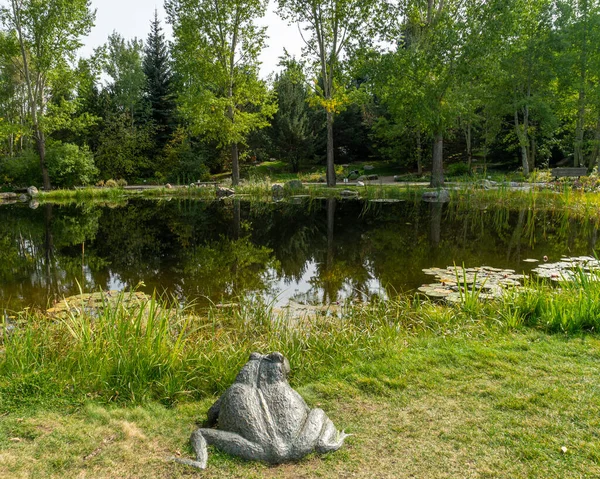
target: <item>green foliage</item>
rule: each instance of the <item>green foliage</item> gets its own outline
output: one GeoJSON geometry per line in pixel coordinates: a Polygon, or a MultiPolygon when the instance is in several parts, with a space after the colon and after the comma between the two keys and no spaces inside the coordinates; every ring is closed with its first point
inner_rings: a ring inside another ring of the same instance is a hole
{"type": "Polygon", "coordinates": [[[171,70],[168,46],[166,42],[156,13],[155,18],[151,25],[151,31],[147,39],[144,49],[143,69],[145,76],[144,94],[150,110],[150,116],[155,128],[155,135],[156,149],[161,152],[173,134],[175,126],[175,95],[173,77],[171,70]]]}
{"type": "Polygon", "coordinates": [[[39,164],[39,157],[33,150],[26,150],[19,156],[13,158],[9,157],[2,158],[0,161],[0,183],[25,187],[33,185],[40,185],[42,180],[39,164]]]}
{"type": "Polygon", "coordinates": [[[90,9],[89,0],[55,0],[51,1],[29,0],[14,1],[0,8],[0,19],[9,33],[8,37],[12,40],[11,56],[16,61],[24,88],[20,94],[23,108],[20,120],[30,125],[31,129],[29,135],[36,142],[45,189],[50,189],[50,181],[45,161],[45,138],[48,127],[47,123],[48,105],[53,93],[64,90],[64,83],[72,78],[74,73],[69,64],[75,61],[77,49],[81,46],[81,36],[89,32],[93,24],[94,14],[90,9]],[[25,110],[30,115],[24,116],[25,110]]]}
{"type": "Polygon", "coordinates": [[[290,163],[294,172],[298,172],[301,160],[310,158],[312,146],[312,136],[309,129],[309,111],[307,102],[308,98],[305,78],[301,65],[293,60],[289,60],[285,70],[275,78],[274,89],[277,96],[278,110],[273,119],[269,132],[276,155],[290,163]]]}
{"type": "Polygon", "coordinates": [[[130,179],[140,177],[147,177],[152,166],[149,162],[147,154],[152,144],[152,125],[131,126],[131,120],[128,114],[109,115],[104,122],[103,127],[98,136],[99,143],[96,151],[95,160],[103,178],[123,178],[130,179]]]}
{"type": "Polygon", "coordinates": [[[133,123],[137,111],[141,105],[143,89],[146,81],[142,65],[143,42],[136,39],[126,41],[119,33],[113,33],[109,38],[105,50],[104,71],[113,80],[108,86],[112,102],[118,112],[128,112],[133,123]]]}
{"type": "Polygon", "coordinates": [[[56,185],[62,187],[69,187],[93,184],[98,173],[98,170],[95,165],[93,155],[87,147],[80,148],[79,146],[72,144],[64,144],[58,143],[52,145],[47,151],[47,158],[48,170],[56,185]]]}
{"type": "Polygon", "coordinates": [[[454,177],[461,176],[472,176],[472,170],[470,166],[466,163],[453,163],[447,166],[447,172],[448,176],[454,177]]]}
{"type": "Polygon", "coordinates": [[[190,132],[194,135],[202,135],[217,142],[221,148],[231,148],[234,183],[239,180],[237,144],[245,144],[249,132],[268,126],[268,120],[274,113],[276,109],[273,99],[267,90],[265,82],[258,79],[258,57],[264,46],[266,37],[265,28],[256,26],[256,20],[264,15],[267,1],[263,0],[229,0],[213,3],[200,0],[168,0],[165,5],[174,31],[173,55],[179,81],[179,103],[180,111],[187,123],[190,132]]]}

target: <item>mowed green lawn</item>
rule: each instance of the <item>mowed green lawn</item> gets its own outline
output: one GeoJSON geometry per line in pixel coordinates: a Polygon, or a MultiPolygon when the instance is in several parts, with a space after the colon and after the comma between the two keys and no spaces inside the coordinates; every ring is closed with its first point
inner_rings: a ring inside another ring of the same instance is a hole
{"type": "Polygon", "coordinates": [[[355,359],[345,364],[338,364],[316,382],[296,384],[293,363],[291,382],[313,407],[323,407],[339,428],[353,434],[341,450],[323,457],[311,456],[297,463],[275,466],[245,462],[211,450],[207,470],[203,472],[169,461],[173,455],[192,456],[187,440],[197,421],[201,421],[214,398],[167,407],[155,403],[125,407],[90,399],[83,402],[58,401],[0,411],[0,478],[175,478],[179,477],[242,478],[587,478],[600,477],[600,338],[594,335],[564,337],[533,331],[515,333],[475,331],[463,334],[429,335],[403,340],[384,351],[370,354],[368,362],[355,359]]]}

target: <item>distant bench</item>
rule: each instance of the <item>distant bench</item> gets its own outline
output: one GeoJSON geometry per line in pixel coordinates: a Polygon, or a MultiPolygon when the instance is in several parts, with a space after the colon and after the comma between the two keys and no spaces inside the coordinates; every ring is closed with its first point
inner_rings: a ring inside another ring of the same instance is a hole
{"type": "Polygon", "coordinates": [[[551,173],[554,178],[569,177],[577,177],[586,176],[588,171],[586,167],[564,167],[560,168],[555,168],[551,170],[551,173]]]}

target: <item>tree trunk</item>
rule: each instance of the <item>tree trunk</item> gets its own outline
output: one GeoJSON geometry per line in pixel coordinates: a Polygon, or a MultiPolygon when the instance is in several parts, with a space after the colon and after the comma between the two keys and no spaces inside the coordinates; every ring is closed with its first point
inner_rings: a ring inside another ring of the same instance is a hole
{"type": "Polygon", "coordinates": [[[235,143],[231,145],[232,172],[232,185],[236,187],[239,183],[240,176],[239,165],[239,156],[238,145],[239,144],[235,143]]]}
{"type": "Polygon", "coordinates": [[[583,8],[583,38],[580,61],[580,82],[578,96],[578,112],[576,130],[576,135],[574,147],[574,167],[585,166],[584,152],[583,151],[585,119],[586,96],[587,42],[588,24],[587,20],[588,10],[588,2],[584,1],[582,6],[583,8]]]}
{"type": "Polygon", "coordinates": [[[417,129],[417,173],[419,176],[423,176],[422,152],[421,134],[421,130],[417,129]]]}
{"type": "Polygon", "coordinates": [[[518,140],[520,145],[521,151],[523,172],[525,176],[529,176],[529,164],[527,146],[527,132],[524,127],[522,129],[519,123],[518,111],[516,109],[514,115],[515,128],[518,140]]]}
{"type": "Polygon", "coordinates": [[[443,162],[443,133],[438,131],[435,135],[433,149],[433,159],[431,181],[431,187],[439,187],[444,185],[443,162]]]}
{"type": "Polygon", "coordinates": [[[336,187],[336,179],[334,157],[334,149],[333,126],[333,113],[327,110],[327,187],[336,187]]]}
{"type": "Polygon", "coordinates": [[[49,175],[45,161],[45,137],[40,125],[38,114],[42,114],[43,110],[43,102],[42,98],[43,92],[43,82],[38,81],[36,84],[36,93],[34,96],[34,88],[29,67],[29,56],[26,51],[24,39],[21,24],[21,5],[13,1],[12,6],[22,59],[28,98],[34,135],[39,156],[42,173],[44,190],[49,191],[51,187],[49,175]]]}
{"type": "Polygon", "coordinates": [[[537,148],[536,143],[535,136],[532,135],[531,139],[530,156],[530,169],[535,169],[536,165],[536,158],[537,148]]]}
{"type": "Polygon", "coordinates": [[[574,147],[574,166],[577,167],[581,166],[585,166],[584,154],[583,151],[584,129],[585,105],[585,94],[583,90],[580,90],[579,95],[579,106],[577,122],[576,129],[576,135],[574,147]]]}
{"type": "Polygon", "coordinates": [[[591,154],[589,164],[590,171],[596,164],[598,167],[598,171],[600,171],[600,117],[597,123],[594,143],[594,147],[591,154]]]}
{"type": "Polygon", "coordinates": [[[471,170],[472,166],[472,129],[471,122],[469,122],[467,126],[466,134],[467,154],[467,159],[469,170],[471,170]]]}
{"type": "Polygon", "coordinates": [[[40,161],[40,165],[42,173],[43,182],[43,186],[45,191],[50,191],[51,187],[49,175],[47,167],[45,160],[46,154],[45,141],[45,137],[43,132],[36,126],[36,130],[35,136],[36,140],[36,144],[40,161]]]}

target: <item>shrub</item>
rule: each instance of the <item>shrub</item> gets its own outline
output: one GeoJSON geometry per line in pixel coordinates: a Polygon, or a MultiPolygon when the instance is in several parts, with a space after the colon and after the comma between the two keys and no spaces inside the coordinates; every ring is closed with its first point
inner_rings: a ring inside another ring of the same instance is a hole
{"type": "Polygon", "coordinates": [[[87,185],[92,183],[99,172],[95,165],[93,155],[87,146],[82,148],[74,144],[64,143],[56,143],[48,148],[46,159],[49,173],[51,180],[56,186],[71,187],[78,185],[87,185]]]}
{"type": "Polygon", "coordinates": [[[128,183],[125,179],[121,178],[116,181],[117,186],[120,187],[124,187],[128,185],[128,183]]]}
{"type": "Polygon", "coordinates": [[[108,179],[104,184],[105,187],[110,188],[116,188],[118,187],[118,183],[114,180],[112,179],[108,179]]]}
{"type": "Polygon", "coordinates": [[[455,163],[448,166],[447,171],[448,176],[470,176],[472,173],[472,171],[468,164],[464,163],[455,163]]]}
{"type": "Polygon", "coordinates": [[[41,168],[39,162],[39,156],[32,150],[23,152],[20,156],[12,158],[7,157],[0,160],[0,182],[16,186],[21,186],[40,185],[42,182],[41,168]]]}

